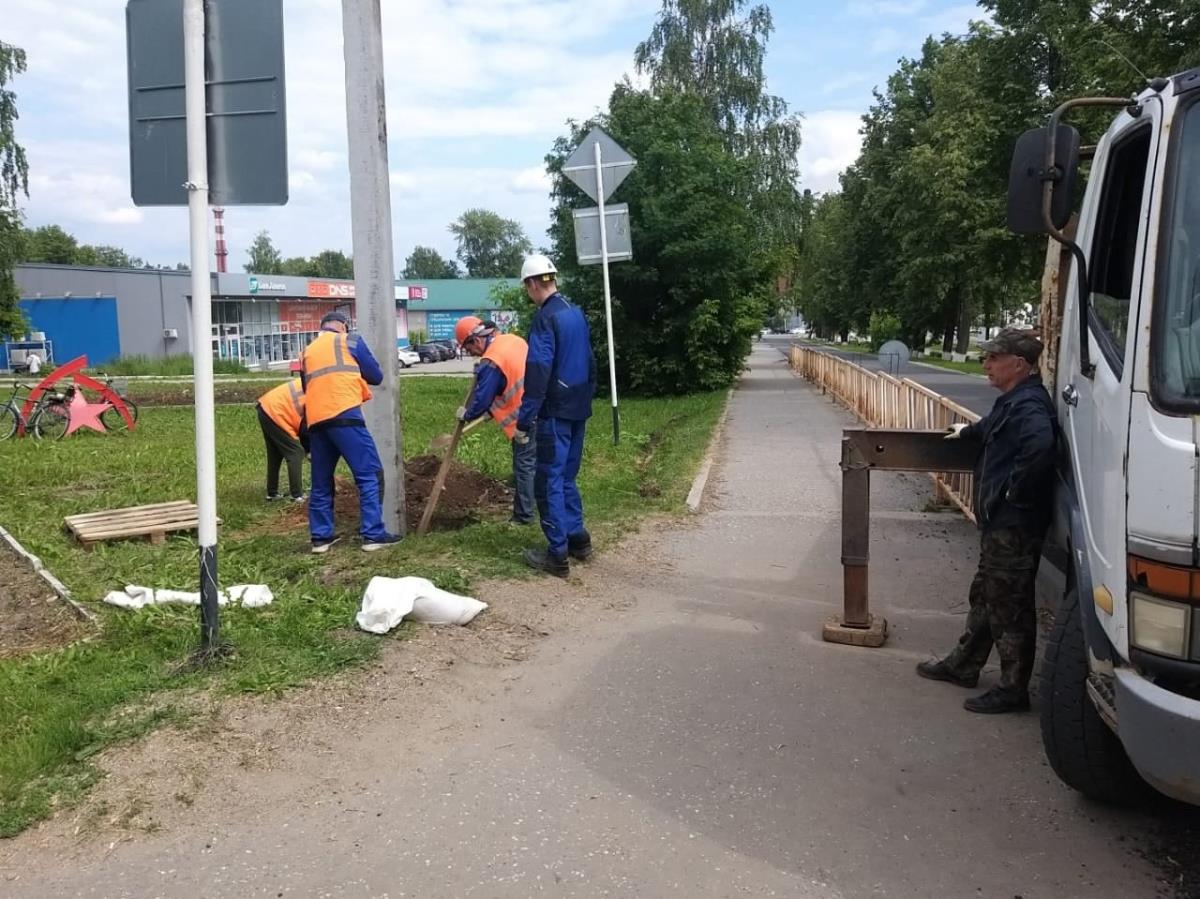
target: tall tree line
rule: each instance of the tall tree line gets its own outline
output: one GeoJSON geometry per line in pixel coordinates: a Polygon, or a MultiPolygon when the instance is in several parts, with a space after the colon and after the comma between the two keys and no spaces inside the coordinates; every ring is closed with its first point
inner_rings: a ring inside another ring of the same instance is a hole
{"type": "MultiPolygon", "coordinates": [[[[1130,95],[1144,88],[1148,77],[1171,74],[1200,64],[1200,7],[1192,0],[1064,0],[1052,4],[1027,0],[980,0],[991,21],[973,23],[966,34],[927,39],[918,57],[902,60],[863,119],[861,154],[840,178],[840,189],[817,198],[800,240],[793,302],[819,334],[832,336],[893,322],[896,335],[921,348],[929,334],[942,338],[944,348],[967,351],[971,324],[981,318],[995,324],[1007,310],[1036,301],[1044,246],[1008,233],[1003,225],[1006,184],[1012,145],[1023,130],[1043,124],[1048,113],[1066,98],[1087,95],[1130,95]]],[[[1077,120],[1093,143],[1105,126],[1104,115],[1077,120]]]]}

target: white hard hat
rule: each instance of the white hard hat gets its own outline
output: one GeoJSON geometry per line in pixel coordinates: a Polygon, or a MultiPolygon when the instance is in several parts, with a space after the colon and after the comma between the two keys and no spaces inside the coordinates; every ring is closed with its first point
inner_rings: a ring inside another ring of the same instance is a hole
{"type": "Polygon", "coordinates": [[[526,258],[521,269],[521,280],[524,281],[529,278],[544,275],[551,275],[556,274],[556,269],[553,263],[547,256],[539,254],[535,254],[526,258]]]}

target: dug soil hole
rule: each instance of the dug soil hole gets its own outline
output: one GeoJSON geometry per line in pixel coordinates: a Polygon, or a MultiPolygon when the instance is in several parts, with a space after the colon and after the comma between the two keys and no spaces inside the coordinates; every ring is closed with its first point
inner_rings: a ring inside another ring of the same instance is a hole
{"type": "MultiPolygon", "coordinates": [[[[475,522],[500,518],[511,514],[513,493],[508,485],[481,472],[455,461],[451,465],[430,530],[455,530],[475,522]]],[[[406,519],[409,532],[415,532],[427,503],[442,460],[437,455],[423,455],[405,461],[406,501],[406,519]]],[[[341,521],[357,520],[359,516],[357,489],[351,479],[338,474],[335,478],[335,517],[341,521]]],[[[298,530],[307,527],[307,510],[304,505],[288,510],[287,517],[298,530]]]]}

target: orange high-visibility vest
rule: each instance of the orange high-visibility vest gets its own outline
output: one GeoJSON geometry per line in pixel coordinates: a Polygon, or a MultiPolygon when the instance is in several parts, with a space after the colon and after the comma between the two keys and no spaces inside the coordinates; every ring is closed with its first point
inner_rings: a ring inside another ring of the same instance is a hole
{"type": "Polygon", "coordinates": [[[351,351],[360,339],[358,335],[348,335],[331,331],[323,331],[301,354],[301,370],[304,376],[307,420],[309,426],[334,418],[346,410],[357,407],[373,396],[363,377],[351,351]]]}
{"type": "Polygon", "coordinates": [[[278,426],[292,437],[298,440],[301,421],[304,411],[305,397],[301,380],[295,379],[289,382],[279,385],[260,397],[258,403],[268,417],[278,426]]]}
{"type": "Polygon", "coordinates": [[[499,333],[491,342],[481,359],[496,366],[504,375],[506,384],[504,390],[496,396],[489,410],[492,417],[504,430],[510,441],[515,433],[517,419],[522,400],[526,360],[528,349],[527,341],[516,335],[499,333]]]}

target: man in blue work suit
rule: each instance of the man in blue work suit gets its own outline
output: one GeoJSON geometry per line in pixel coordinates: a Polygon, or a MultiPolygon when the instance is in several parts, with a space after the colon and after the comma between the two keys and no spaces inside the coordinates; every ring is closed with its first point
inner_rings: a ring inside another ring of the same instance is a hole
{"type": "Polygon", "coordinates": [[[569,575],[568,556],[585,561],[592,553],[591,537],[584,526],[582,502],[576,480],[580,468],[586,427],[596,386],[596,366],[587,323],[582,311],[557,290],[555,265],[545,256],[538,254],[526,258],[520,275],[527,294],[538,308],[531,322],[525,371],[524,396],[520,406],[514,440],[523,441],[536,434],[537,462],[534,485],[542,529],[549,544],[545,550],[526,550],[524,562],[533,568],[564,578],[569,575]]]}
{"type": "Polygon", "coordinates": [[[322,317],[320,334],[301,354],[301,374],[305,395],[305,429],[312,458],[312,482],[309,500],[309,518],[312,553],[325,553],[339,539],[334,532],[334,472],[339,458],[344,458],[353,475],[360,499],[362,550],[370,552],[398,543],[399,537],[389,533],[383,524],[381,501],[384,469],[360,408],[372,396],[368,386],[382,383],[383,371],[365,343],[357,334],[349,334],[349,317],[335,310],[322,317]]]}

